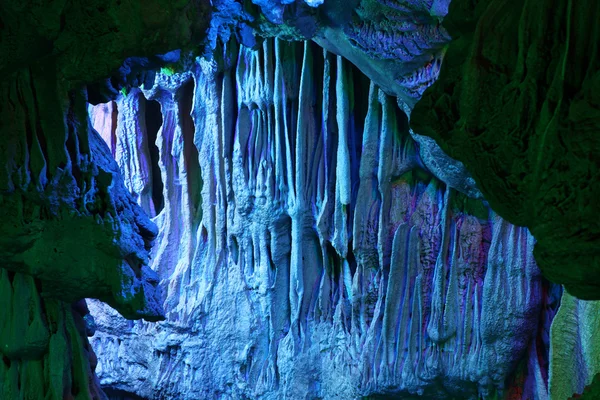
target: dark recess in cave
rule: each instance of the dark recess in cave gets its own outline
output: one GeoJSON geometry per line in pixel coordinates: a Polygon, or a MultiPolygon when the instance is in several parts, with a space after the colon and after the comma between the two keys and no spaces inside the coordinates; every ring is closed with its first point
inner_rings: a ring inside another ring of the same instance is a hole
{"type": "Polygon", "coordinates": [[[159,150],[155,142],[156,142],[158,132],[161,127],[163,122],[160,104],[158,101],[152,100],[148,100],[146,103],[145,117],[146,127],[148,138],[148,146],[151,160],[152,176],[152,200],[154,205],[156,216],[160,213],[164,207],[163,185],[159,163],[159,150]]]}
{"type": "Polygon", "coordinates": [[[117,127],[118,115],[118,109],[117,102],[115,101],[111,101],[112,106],[111,121],[111,143],[110,147],[111,149],[111,153],[114,159],[116,157],[117,139],[116,131],[117,127]]]}
{"type": "Polygon", "coordinates": [[[183,85],[177,94],[179,105],[181,126],[184,142],[184,155],[185,159],[190,197],[191,204],[197,209],[201,206],[201,200],[200,196],[202,183],[201,180],[199,158],[199,154],[194,142],[195,126],[191,115],[195,90],[194,81],[192,80],[183,85]]]}
{"type": "Polygon", "coordinates": [[[103,390],[107,396],[109,400],[149,400],[147,399],[139,396],[135,394],[120,390],[116,389],[108,388],[103,388],[103,390]]]}

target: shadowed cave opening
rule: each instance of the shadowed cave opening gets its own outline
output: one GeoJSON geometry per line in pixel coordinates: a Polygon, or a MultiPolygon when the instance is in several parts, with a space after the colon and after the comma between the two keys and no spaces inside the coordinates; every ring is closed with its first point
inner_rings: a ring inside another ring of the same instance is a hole
{"type": "Polygon", "coordinates": [[[141,397],[136,394],[121,390],[108,387],[103,387],[103,390],[107,396],[109,400],[148,400],[147,398],[141,397]]]}
{"type": "Polygon", "coordinates": [[[148,148],[150,157],[152,181],[151,190],[152,199],[154,207],[154,216],[159,214],[164,209],[164,201],[163,192],[164,188],[159,163],[160,156],[159,149],[156,143],[158,133],[163,123],[163,120],[160,103],[155,100],[146,100],[145,109],[145,116],[146,130],[148,138],[148,148]]]}
{"type": "Polygon", "coordinates": [[[184,155],[184,159],[187,176],[188,192],[190,196],[190,202],[192,215],[195,215],[196,209],[200,207],[202,183],[198,150],[194,142],[195,128],[192,116],[194,99],[195,85],[193,80],[188,80],[178,91],[176,95],[179,103],[179,115],[183,137],[184,155]]]}

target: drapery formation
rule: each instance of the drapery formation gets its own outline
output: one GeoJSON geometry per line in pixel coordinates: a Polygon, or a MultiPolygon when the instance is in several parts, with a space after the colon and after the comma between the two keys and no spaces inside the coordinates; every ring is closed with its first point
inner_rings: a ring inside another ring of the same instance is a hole
{"type": "Polygon", "coordinates": [[[151,398],[157,396],[188,398],[247,396],[254,398],[355,397],[375,394],[416,393],[447,397],[492,397],[498,391],[536,398],[547,395],[547,355],[537,342],[546,341],[557,291],[541,278],[532,256],[533,237],[526,230],[507,223],[492,212],[483,200],[470,198],[439,181],[423,166],[404,114],[393,99],[382,92],[349,63],[307,42],[291,43],[267,40],[257,52],[230,43],[219,49],[213,61],[198,60],[195,70],[171,76],[159,74],[153,88],[136,89],[110,106],[102,105],[91,108],[92,119],[112,145],[127,186],[139,194],[138,202],[152,212],[152,187],[157,179],[162,183],[164,207],[154,218],[160,232],[153,251],[153,268],[161,278],[167,321],[157,324],[129,323],[99,303],[92,303],[99,329],[92,343],[102,356],[98,369],[103,384],[151,398]],[[151,101],[159,102],[162,124],[156,135],[158,169],[149,165],[151,147],[148,108],[151,101]]]}

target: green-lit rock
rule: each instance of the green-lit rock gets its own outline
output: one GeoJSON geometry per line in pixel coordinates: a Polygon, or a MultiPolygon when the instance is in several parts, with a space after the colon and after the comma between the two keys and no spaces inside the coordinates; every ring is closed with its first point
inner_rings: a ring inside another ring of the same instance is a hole
{"type": "Polygon", "coordinates": [[[563,284],[570,293],[582,299],[600,299],[600,224],[596,221],[600,210],[600,187],[596,183],[600,177],[600,77],[598,48],[600,29],[594,16],[600,14],[600,3],[593,1],[544,0],[477,1],[454,0],[444,24],[454,40],[449,46],[438,81],[428,89],[413,111],[411,126],[418,133],[430,136],[452,157],[464,163],[493,209],[513,223],[528,227],[537,240],[535,252],[536,259],[545,276],[552,281],[563,284]]]}

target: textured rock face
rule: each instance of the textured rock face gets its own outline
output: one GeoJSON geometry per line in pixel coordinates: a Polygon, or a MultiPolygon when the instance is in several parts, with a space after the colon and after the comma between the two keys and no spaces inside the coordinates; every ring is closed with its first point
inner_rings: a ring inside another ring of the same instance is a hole
{"type": "Polygon", "coordinates": [[[100,136],[92,130],[87,117],[85,91],[69,91],[54,78],[52,61],[44,67],[36,66],[18,71],[11,80],[0,81],[0,118],[2,122],[0,152],[3,167],[0,171],[0,239],[2,326],[0,336],[3,361],[0,373],[0,397],[8,399],[26,398],[30,399],[103,398],[93,374],[95,359],[87,342],[83,318],[89,318],[84,302],[72,310],[71,304],[86,296],[93,296],[108,302],[129,318],[161,319],[163,312],[155,274],[147,265],[150,243],[157,233],[156,228],[124,187],[117,165],[100,136]]]}
{"type": "Polygon", "coordinates": [[[265,18],[261,14],[252,22],[252,26],[263,35],[291,39],[312,39],[323,47],[348,59],[373,80],[387,93],[398,97],[412,107],[426,89],[437,77],[446,46],[451,39],[440,23],[447,11],[449,1],[391,0],[372,0],[341,2],[336,0],[323,4],[316,9],[307,6],[298,1],[287,5],[274,1],[267,0],[257,2],[267,19],[274,23],[265,22],[265,18]],[[269,16],[274,14],[279,15],[274,21],[269,16]]]}
{"type": "MultiPolygon", "coordinates": [[[[562,297],[560,307],[552,325],[552,340],[550,350],[551,367],[549,377],[549,392],[553,399],[567,398],[574,393],[582,393],[585,386],[590,384],[595,376],[600,377],[600,353],[598,336],[600,331],[600,301],[582,301],[565,292],[562,297]]],[[[598,378],[596,378],[596,393],[598,386],[598,378]]]]}
{"type": "Polygon", "coordinates": [[[87,296],[99,298],[111,304],[129,318],[147,317],[154,320],[161,317],[162,311],[159,296],[155,291],[157,280],[155,273],[147,266],[149,244],[157,235],[156,227],[143,212],[123,185],[117,165],[101,138],[89,125],[87,116],[85,92],[67,92],[62,87],[46,90],[43,71],[34,68],[17,74],[14,81],[1,83],[3,106],[0,113],[3,122],[1,151],[4,167],[0,174],[0,188],[2,192],[0,257],[4,269],[29,275],[39,280],[46,295],[66,301],[73,302],[87,296]],[[77,245],[83,241],[87,246],[77,245]]]}
{"type": "MultiPolygon", "coordinates": [[[[210,23],[210,2],[198,0],[167,1],[163,0],[136,0],[124,2],[120,0],[92,0],[85,3],[47,0],[18,2],[2,0],[0,4],[0,74],[4,78],[24,67],[41,63],[45,65],[73,88],[107,78],[130,56],[153,56],[187,45],[197,44],[203,40],[210,23]],[[49,61],[56,62],[55,69],[49,61]]],[[[54,82],[50,77],[48,82],[54,82]]]]}
{"type": "Polygon", "coordinates": [[[93,321],[82,298],[95,297],[109,303],[127,317],[154,320],[163,318],[162,302],[157,291],[158,276],[147,266],[149,248],[157,233],[156,228],[125,188],[117,165],[101,137],[90,128],[86,107],[88,100],[96,102],[117,94],[120,88],[138,79],[134,70],[120,66],[129,55],[150,56],[178,47],[181,42],[200,43],[209,25],[208,1],[94,1],[78,2],[56,1],[15,2],[0,0],[0,221],[0,356],[0,399],[105,399],[94,374],[95,358],[85,334],[92,334],[93,321]]]}
{"type": "Polygon", "coordinates": [[[442,183],[424,167],[399,105],[344,60],[309,44],[266,41],[257,53],[229,44],[210,62],[200,60],[193,71],[171,76],[159,75],[153,89],[135,90],[112,105],[97,105],[90,110],[95,126],[112,145],[127,186],[139,193],[138,202],[153,213],[160,232],[152,252],[152,268],[160,275],[167,320],[156,324],[129,322],[96,300],[90,304],[99,328],[91,343],[100,355],[98,372],[104,385],[151,399],[244,398],[356,398],[369,395],[422,394],[440,398],[491,398],[499,391],[520,398],[546,398],[547,355],[543,351],[549,323],[539,318],[550,296],[532,257],[533,238],[526,230],[503,221],[479,199],[470,198],[442,183]],[[163,188],[161,197],[151,193],[158,179],[163,188]],[[153,137],[160,157],[153,159],[153,137]],[[144,166],[156,161],[158,169],[144,166]]]}
{"type": "MultiPolygon", "coordinates": [[[[322,11],[332,23],[319,23],[320,28],[314,34],[313,40],[325,48],[348,59],[387,93],[397,97],[400,108],[409,116],[413,106],[421,97],[425,90],[437,79],[450,37],[440,22],[447,12],[449,1],[390,1],[368,0],[356,4],[356,10],[352,13],[347,7],[337,6],[323,7],[322,11]]],[[[434,140],[409,130],[414,139],[419,145],[421,159],[429,171],[449,186],[471,197],[482,197],[480,191],[462,163],[447,156],[434,140]]]]}
{"type": "Polygon", "coordinates": [[[419,133],[433,137],[450,156],[465,163],[493,208],[510,221],[529,228],[536,238],[536,258],[546,277],[555,282],[564,284],[568,291],[581,299],[600,299],[599,224],[593,222],[599,210],[597,179],[600,144],[597,133],[600,126],[600,76],[597,51],[600,31],[590,16],[600,12],[599,2],[543,1],[480,1],[475,8],[472,1],[454,0],[444,24],[455,39],[449,46],[439,80],[425,94],[414,110],[411,126],[419,133]]]}
{"type": "Polygon", "coordinates": [[[93,334],[93,326],[84,301],[71,305],[61,301],[45,298],[40,295],[41,282],[26,274],[14,273],[1,269],[0,274],[0,319],[3,323],[0,327],[0,350],[2,354],[0,365],[0,395],[2,399],[46,399],[50,400],[79,399],[101,400],[105,398],[95,374],[96,357],[87,340],[87,335],[93,334]]]}
{"type": "Polygon", "coordinates": [[[551,367],[547,366],[548,330],[558,295],[541,280],[531,260],[532,239],[524,228],[513,227],[487,209],[479,191],[461,163],[445,155],[444,150],[467,164],[495,209],[512,222],[529,226],[538,239],[537,256],[548,275],[582,298],[597,297],[597,227],[595,219],[596,142],[590,138],[598,120],[596,46],[598,30],[589,18],[599,5],[555,0],[544,2],[454,1],[447,32],[438,22],[447,12],[448,1],[324,2],[256,1],[270,21],[251,19],[245,6],[233,1],[6,1],[0,1],[0,239],[2,326],[0,330],[0,398],[103,399],[94,376],[95,359],[84,337],[94,328],[81,297],[92,296],[108,302],[126,317],[158,320],[166,309],[168,321],[155,325],[128,321],[93,301],[101,328],[95,343],[106,358],[100,370],[114,397],[171,397],[353,398],[369,394],[419,393],[436,397],[491,397],[502,388],[508,398],[546,398],[549,369],[551,394],[557,396],[581,389],[598,369],[594,346],[595,306],[566,297],[553,329],[551,367]],[[179,52],[155,54],[192,45],[216,49],[217,37],[228,37],[231,25],[240,40],[256,45],[250,25],[282,37],[309,38],[358,65],[386,94],[365,81],[342,60],[309,48],[265,48],[258,56],[228,48],[211,63],[201,63],[188,72],[154,82],[152,68],[179,60],[179,52]],[[94,110],[93,121],[109,146],[89,127],[85,104],[106,101],[144,82],[146,89],[94,110]],[[437,76],[445,57],[442,81],[417,108],[412,132],[390,94],[406,114],[437,76]],[[584,370],[575,380],[565,381],[563,370],[584,370]],[[153,269],[146,266],[154,238],[153,269]],[[446,53],[450,33],[457,39],[446,53]],[[111,157],[117,157],[125,183],[111,157]],[[143,212],[155,218],[159,233],[143,212]],[[440,147],[421,134],[435,136],[440,147]],[[519,117],[507,124],[504,115],[519,117]]]}

